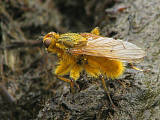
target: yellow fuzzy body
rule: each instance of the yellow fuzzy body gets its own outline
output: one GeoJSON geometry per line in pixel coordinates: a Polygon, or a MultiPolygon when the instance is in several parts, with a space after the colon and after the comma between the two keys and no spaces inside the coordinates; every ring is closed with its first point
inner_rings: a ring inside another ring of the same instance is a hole
{"type": "Polygon", "coordinates": [[[119,76],[123,74],[124,70],[124,67],[122,62],[118,60],[112,60],[108,58],[85,55],[76,54],[72,54],[68,52],[70,48],[73,48],[78,46],[82,46],[88,43],[87,42],[88,37],[96,35],[98,35],[94,37],[96,37],[99,35],[99,31],[96,27],[95,29],[90,32],[92,33],[80,33],[82,34],[74,33],[68,33],[62,34],[60,35],[53,32],[49,33],[45,36],[43,41],[47,40],[45,39],[50,39],[51,41],[51,43],[47,49],[50,52],[57,54],[57,55],[59,58],[59,60],[57,68],[55,70],[55,74],[59,76],[70,75],[70,78],[74,79],[72,80],[76,80],[80,77],[80,73],[82,73],[82,71],[85,71],[89,76],[96,77],[103,75],[107,77],[108,78],[114,79],[119,77],[119,76]]]}

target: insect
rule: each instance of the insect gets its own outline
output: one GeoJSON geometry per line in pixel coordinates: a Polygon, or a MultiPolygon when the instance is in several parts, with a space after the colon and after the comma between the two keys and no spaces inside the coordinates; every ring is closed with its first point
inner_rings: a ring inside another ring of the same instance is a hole
{"type": "Polygon", "coordinates": [[[80,77],[80,73],[84,71],[90,76],[97,78],[102,75],[102,82],[105,89],[107,90],[105,83],[104,78],[105,77],[112,79],[116,79],[117,78],[123,74],[125,68],[124,66],[124,62],[128,62],[130,63],[137,62],[142,59],[145,55],[145,53],[142,49],[131,43],[117,39],[117,40],[111,38],[100,36],[100,32],[98,28],[94,28],[90,33],[68,33],[60,34],[53,32],[51,32],[44,36],[43,41],[44,44],[48,52],[50,52],[56,54],[59,58],[58,66],[57,67],[54,72],[60,79],[70,83],[72,89],[74,86],[74,84],[76,80],[80,77]],[[70,78],[70,79],[65,78],[62,76],[69,74],[70,78]]]}

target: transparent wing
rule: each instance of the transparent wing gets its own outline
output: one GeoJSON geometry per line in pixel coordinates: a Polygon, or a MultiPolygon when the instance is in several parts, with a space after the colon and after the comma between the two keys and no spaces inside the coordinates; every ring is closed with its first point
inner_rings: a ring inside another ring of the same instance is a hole
{"type": "Polygon", "coordinates": [[[121,60],[125,62],[125,61],[130,62],[137,62],[142,59],[145,55],[145,52],[140,48],[133,44],[129,42],[120,40],[116,40],[112,38],[102,37],[100,37],[96,39],[90,38],[88,40],[87,45],[82,47],[76,48],[71,49],[70,52],[73,54],[82,54],[94,56],[103,57],[107,57],[111,59],[117,59],[121,60]]]}

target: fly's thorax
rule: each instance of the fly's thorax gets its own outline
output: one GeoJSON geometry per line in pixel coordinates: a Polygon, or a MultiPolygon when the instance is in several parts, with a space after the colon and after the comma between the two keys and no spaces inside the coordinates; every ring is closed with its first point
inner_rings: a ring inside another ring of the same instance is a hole
{"type": "Polygon", "coordinates": [[[64,33],[66,34],[61,34],[57,42],[62,45],[63,45],[68,48],[71,48],[85,46],[87,43],[87,39],[79,34],[77,33],[64,33]]]}

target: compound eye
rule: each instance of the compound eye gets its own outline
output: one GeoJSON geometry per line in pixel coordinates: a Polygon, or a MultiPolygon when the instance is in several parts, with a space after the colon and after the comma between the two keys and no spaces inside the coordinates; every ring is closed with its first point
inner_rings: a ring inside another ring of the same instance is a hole
{"type": "Polygon", "coordinates": [[[51,43],[51,39],[46,39],[43,43],[46,48],[48,48],[51,43]]]}

